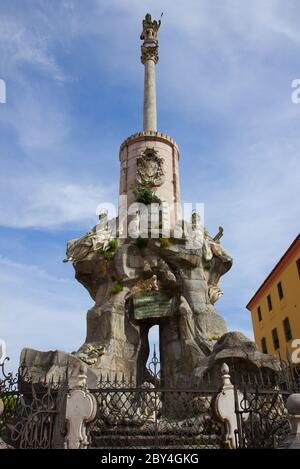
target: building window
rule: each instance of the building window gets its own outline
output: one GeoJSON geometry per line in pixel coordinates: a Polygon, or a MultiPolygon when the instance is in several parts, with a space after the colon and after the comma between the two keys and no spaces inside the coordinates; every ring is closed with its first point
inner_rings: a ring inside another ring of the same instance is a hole
{"type": "Polygon", "coordinates": [[[277,285],[278,293],[280,301],[281,300],[283,299],[284,295],[283,291],[282,284],[280,281],[277,285]]]}
{"type": "Polygon", "coordinates": [[[272,330],[272,334],[274,349],[276,350],[280,348],[280,345],[278,335],[277,329],[276,328],[272,330]]]}
{"type": "Polygon", "coordinates": [[[296,261],[298,272],[299,278],[300,276],[300,258],[296,261]]]}
{"type": "Polygon", "coordinates": [[[266,353],[268,353],[267,348],[266,339],[264,336],[261,340],[261,345],[262,353],[268,354],[266,353]]]}
{"type": "Polygon", "coordinates": [[[267,302],[269,311],[273,310],[272,309],[272,302],[270,293],[267,297],[267,302]]]}
{"type": "Polygon", "coordinates": [[[289,319],[287,318],[285,318],[283,322],[284,331],[285,335],[286,341],[290,341],[292,338],[292,334],[289,319]]]}
{"type": "Polygon", "coordinates": [[[260,305],[257,309],[257,313],[259,322],[263,321],[262,320],[262,316],[261,309],[260,305]]]}

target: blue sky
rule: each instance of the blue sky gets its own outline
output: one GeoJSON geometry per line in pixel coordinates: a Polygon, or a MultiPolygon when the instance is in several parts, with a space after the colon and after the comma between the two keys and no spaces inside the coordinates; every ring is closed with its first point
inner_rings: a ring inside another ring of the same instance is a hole
{"type": "Polygon", "coordinates": [[[7,104],[0,104],[0,292],[1,338],[5,340],[14,367],[23,346],[44,350],[55,349],[74,350],[84,341],[86,310],[94,304],[82,286],[75,281],[72,266],[62,263],[67,240],[78,237],[96,223],[95,209],[99,202],[117,202],[119,171],[118,151],[121,141],[142,128],[143,67],[139,62],[141,21],[147,11],[157,18],[164,12],[160,36],[160,60],[157,67],[158,129],[174,137],[180,148],[181,193],[183,202],[205,202],[205,224],[213,235],[221,224],[226,228],[222,243],[234,259],[233,269],[222,279],[224,297],[216,304],[230,327],[251,335],[251,320],[245,306],[256,289],[299,232],[299,202],[300,106],[291,102],[291,82],[300,76],[299,57],[300,35],[299,25],[300,5],[297,0],[254,0],[247,2],[236,0],[153,0],[149,1],[127,0],[0,0],[0,78],[6,80],[7,104]]]}

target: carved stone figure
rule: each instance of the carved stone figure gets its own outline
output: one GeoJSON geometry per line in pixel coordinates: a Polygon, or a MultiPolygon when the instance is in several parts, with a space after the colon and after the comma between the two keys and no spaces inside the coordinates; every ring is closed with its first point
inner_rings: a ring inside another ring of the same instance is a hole
{"type": "Polygon", "coordinates": [[[107,224],[106,218],[102,218],[99,223],[83,236],[81,238],[68,241],[67,246],[66,257],[63,262],[73,261],[72,262],[86,259],[91,253],[102,250],[106,249],[110,240],[114,238],[115,232],[114,234],[115,224],[113,223],[107,224]]]}
{"type": "Polygon", "coordinates": [[[144,65],[147,60],[153,60],[156,64],[158,60],[158,46],[157,35],[159,28],[161,24],[161,21],[152,20],[151,15],[147,13],[143,22],[143,30],[140,36],[140,39],[143,40],[143,44],[141,47],[141,60],[144,65]]]}
{"type": "Polygon", "coordinates": [[[143,292],[143,293],[151,291],[158,291],[159,289],[157,282],[157,277],[158,276],[154,275],[149,279],[143,280],[138,281],[132,288],[130,294],[133,296],[139,293],[143,292]]]}
{"type": "Polygon", "coordinates": [[[143,40],[152,39],[156,39],[158,30],[161,24],[161,20],[158,21],[154,20],[152,22],[152,17],[148,12],[145,16],[145,18],[142,23],[143,27],[143,31],[141,34],[140,39],[143,40]]]}
{"type": "Polygon", "coordinates": [[[104,352],[104,346],[95,344],[89,343],[82,345],[78,351],[79,352],[73,352],[73,355],[80,359],[82,361],[89,365],[95,365],[97,362],[99,358],[104,352]]]}

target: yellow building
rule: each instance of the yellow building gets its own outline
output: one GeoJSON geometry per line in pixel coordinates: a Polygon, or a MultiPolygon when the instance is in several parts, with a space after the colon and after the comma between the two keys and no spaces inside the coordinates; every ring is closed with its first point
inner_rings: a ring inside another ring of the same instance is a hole
{"type": "Polygon", "coordinates": [[[299,234],[248,303],[247,308],[251,311],[255,340],[259,350],[265,353],[280,354],[281,358],[286,360],[286,349],[293,353],[292,343],[294,339],[300,339],[300,234],[299,234]]]}

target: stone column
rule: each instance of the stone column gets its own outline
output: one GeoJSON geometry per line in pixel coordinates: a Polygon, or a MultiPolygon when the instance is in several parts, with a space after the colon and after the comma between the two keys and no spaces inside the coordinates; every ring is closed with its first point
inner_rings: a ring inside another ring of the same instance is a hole
{"type": "Polygon", "coordinates": [[[157,131],[156,93],[156,86],[155,67],[158,60],[158,48],[157,33],[160,26],[160,21],[152,20],[151,15],[148,13],[143,21],[143,31],[140,37],[143,41],[141,48],[141,63],[145,66],[144,79],[144,103],[143,126],[144,131],[157,131]]]}
{"type": "Polygon", "coordinates": [[[145,132],[149,130],[156,131],[157,129],[157,121],[156,98],[156,87],[155,66],[156,66],[154,61],[150,59],[145,62],[144,83],[144,101],[143,124],[143,128],[145,132]]]}

